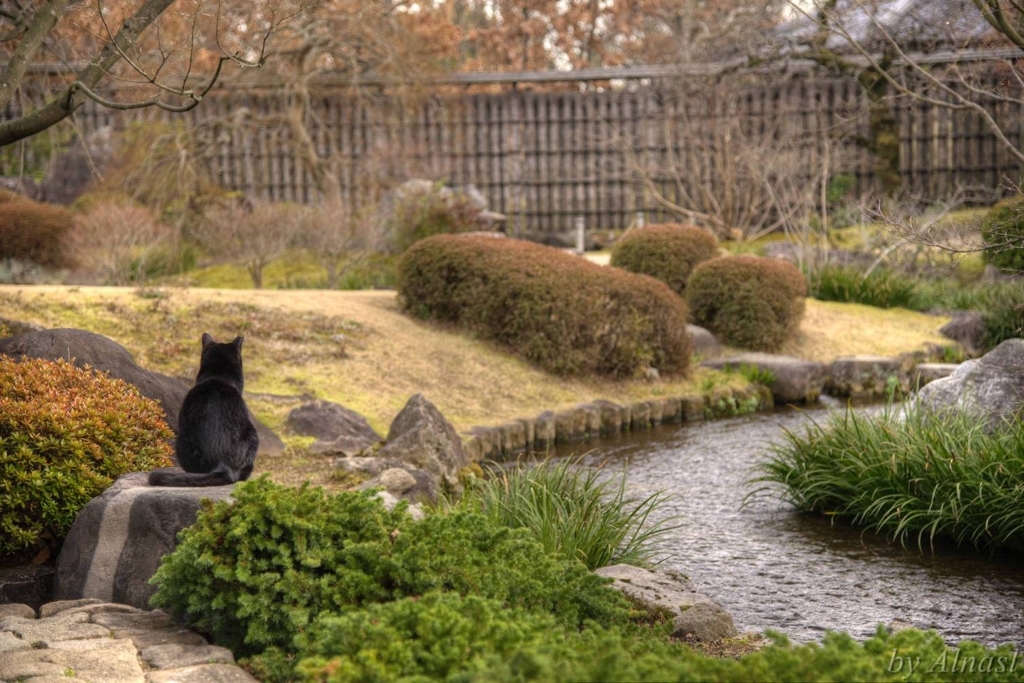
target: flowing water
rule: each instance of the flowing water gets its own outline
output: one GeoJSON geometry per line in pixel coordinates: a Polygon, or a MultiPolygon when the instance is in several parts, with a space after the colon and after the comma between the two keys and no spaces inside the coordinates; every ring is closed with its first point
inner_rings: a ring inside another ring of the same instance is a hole
{"type": "MultiPolygon", "coordinates": [[[[769,457],[769,443],[781,441],[783,430],[799,431],[811,419],[820,422],[827,419],[827,408],[804,411],[790,410],[726,420],[657,428],[647,433],[603,441],[584,457],[584,464],[604,463],[613,471],[627,470],[627,487],[634,496],[664,490],[668,498],[658,514],[679,516],[681,524],[662,544],[671,556],[661,566],[679,570],[692,578],[698,590],[718,600],[732,615],[740,631],[779,630],[797,642],[819,640],[827,630],[845,631],[860,639],[871,637],[878,624],[899,620],[920,628],[936,629],[950,644],[969,638],[991,646],[1009,642],[1024,649],[1024,564],[1019,556],[995,556],[974,550],[905,548],[879,537],[817,516],[798,513],[776,497],[757,497],[744,504],[745,496],[758,485],[751,483],[752,467],[769,457]]],[[[581,453],[592,446],[575,445],[570,451],[581,453]]]]}

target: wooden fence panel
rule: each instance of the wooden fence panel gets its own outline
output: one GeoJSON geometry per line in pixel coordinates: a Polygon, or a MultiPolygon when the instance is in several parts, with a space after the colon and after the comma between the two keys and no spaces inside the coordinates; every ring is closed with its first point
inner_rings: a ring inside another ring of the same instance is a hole
{"type": "MultiPolygon", "coordinates": [[[[805,161],[801,181],[810,182],[825,157],[835,162],[829,174],[848,173],[855,179],[855,193],[862,197],[880,191],[875,159],[855,141],[869,134],[868,100],[855,81],[793,77],[773,83],[747,83],[734,88],[685,88],[656,83],[632,83],[623,89],[575,91],[521,91],[428,98],[411,104],[374,91],[326,93],[314,97],[306,124],[316,148],[337,173],[348,205],[355,209],[378,200],[384,189],[406,177],[420,175],[454,184],[476,184],[495,210],[509,215],[509,231],[516,235],[569,234],[578,217],[591,229],[609,230],[628,226],[639,218],[648,223],[676,219],[645,186],[641,170],[665,198],[678,203],[702,184],[727,183],[731,150],[723,131],[733,125],[739,136],[754,145],[766,140],[789,141],[805,161]]],[[[214,181],[228,188],[277,201],[317,202],[318,192],[288,129],[286,101],[271,92],[227,91],[208,96],[201,107],[180,118],[145,111],[141,117],[203,126],[213,151],[205,158],[214,181]],[[250,112],[245,124],[239,115],[243,107],[250,112]]],[[[901,177],[906,193],[940,201],[966,189],[974,198],[990,200],[1021,179],[1021,166],[977,112],[898,100],[893,105],[900,132],[901,177]]],[[[46,167],[55,136],[0,149],[0,175],[17,175],[25,168],[46,167]]],[[[1007,100],[989,110],[1012,145],[1023,146],[1019,103],[1007,100]]],[[[88,104],[75,115],[76,128],[85,133],[110,125],[124,125],[125,115],[88,104]]],[[[984,86],[999,87],[997,73],[984,86]]]]}

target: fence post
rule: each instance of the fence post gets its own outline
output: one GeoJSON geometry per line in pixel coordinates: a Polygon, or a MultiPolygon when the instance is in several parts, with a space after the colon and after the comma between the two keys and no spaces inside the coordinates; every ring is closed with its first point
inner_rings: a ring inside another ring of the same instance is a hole
{"type": "Polygon", "coordinates": [[[575,219],[576,241],[576,249],[577,253],[582,255],[585,251],[585,220],[583,216],[577,216],[575,219]]]}

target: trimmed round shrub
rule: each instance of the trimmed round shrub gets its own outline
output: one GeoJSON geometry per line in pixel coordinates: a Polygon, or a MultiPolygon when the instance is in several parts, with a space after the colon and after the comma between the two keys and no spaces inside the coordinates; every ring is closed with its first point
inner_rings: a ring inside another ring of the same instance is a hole
{"type": "Polygon", "coordinates": [[[73,225],[72,214],[63,207],[38,202],[15,195],[0,198],[0,259],[13,259],[51,268],[63,268],[72,266],[74,261],[67,247],[66,238],[73,225]]]}
{"type": "Polygon", "coordinates": [[[663,374],[685,374],[689,367],[692,342],[686,329],[687,305],[664,284],[650,277],[598,265],[560,250],[524,241],[475,236],[437,236],[420,241],[408,250],[398,264],[398,288],[406,311],[421,318],[451,323],[482,338],[496,341],[549,371],[562,376],[596,374],[629,378],[652,366],[663,374]]]}
{"type": "Polygon", "coordinates": [[[1018,196],[998,203],[988,212],[982,224],[981,232],[984,243],[983,252],[984,260],[1002,270],[1013,272],[1024,272],[1024,196],[1018,196]]]}
{"type": "Polygon", "coordinates": [[[151,603],[187,620],[238,654],[253,655],[269,650],[296,652],[295,635],[307,632],[316,616],[330,612],[341,614],[374,604],[442,590],[494,599],[508,607],[551,615],[556,623],[575,630],[591,619],[609,624],[626,617],[624,598],[578,561],[546,552],[528,529],[511,529],[468,510],[432,515],[416,523],[400,507],[388,512],[374,492],[345,492],[333,495],[307,485],[297,489],[276,485],[263,477],[237,486],[233,504],[219,503],[201,511],[195,524],[181,533],[178,548],[164,559],[152,581],[160,586],[151,603]]]}
{"type": "Polygon", "coordinates": [[[674,224],[658,224],[631,231],[616,244],[611,257],[611,265],[636,273],[649,275],[665,283],[678,294],[683,295],[688,280],[694,267],[700,263],[715,257],[719,254],[718,240],[709,231],[692,225],[674,224]]]}
{"type": "Polygon", "coordinates": [[[726,256],[704,262],[695,268],[687,287],[687,295],[694,322],[708,329],[727,345],[758,351],[775,351],[796,331],[804,310],[807,289],[805,278],[795,266],[783,261],[752,256],[726,256]]]}
{"type": "Polygon", "coordinates": [[[163,419],[163,412],[157,403],[140,395],[134,386],[95,371],[79,368],[67,362],[32,359],[17,361],[0,355],[0,553],[17,553],[63,540],[81,507],[108,487],[121,474],[172,465],[168,440],[173,436],[163,419]]]}

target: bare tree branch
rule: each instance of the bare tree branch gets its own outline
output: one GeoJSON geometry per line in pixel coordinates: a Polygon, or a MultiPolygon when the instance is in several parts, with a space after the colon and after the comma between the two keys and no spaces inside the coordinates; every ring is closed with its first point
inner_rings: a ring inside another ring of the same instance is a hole
{"type": "MultiPolygon", "coordinates": [[[[7,64],[0,79],[0,110],[7,106],[20,86],[29,65],[37,54],[45,39],[72,0],[47,0],[39,9],[31,21],[27,23],[24,35],[7,64]]],[[[0,145],[6,144],[0,141],[0,145]]]]}

